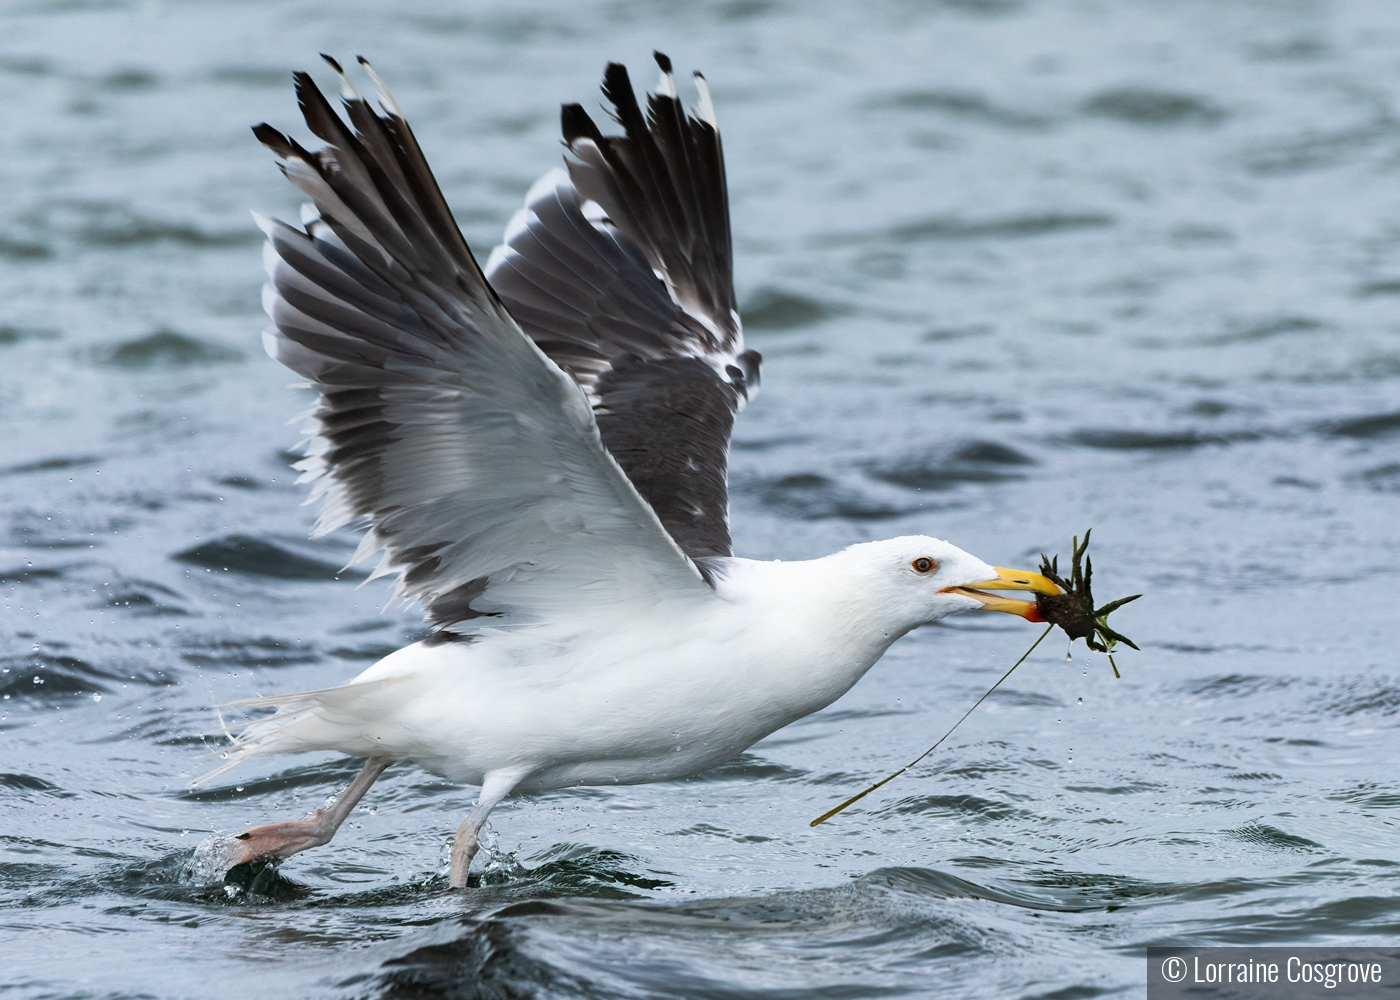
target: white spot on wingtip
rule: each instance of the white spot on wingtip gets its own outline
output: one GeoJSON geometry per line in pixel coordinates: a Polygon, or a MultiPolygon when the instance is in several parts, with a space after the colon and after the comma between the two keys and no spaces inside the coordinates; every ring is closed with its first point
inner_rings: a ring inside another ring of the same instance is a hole
{"type": "Polygon", "coordinates": [[[360,96],[338,63],[331,64],[338,77],[340,84],[340,95],[343,99],[348,101],[360,99],[360,96]]]}
{"type": "Polygon", "coordinates": [[[677,95],[672,74],[663,70],[660,74],[656,89],[658,95],[675,99],[677,95]]]}
{"type": "Polygon", "coordinates": [[[694,82],[699,94],[699,103],[695,110],[701,120],[705,121],[713,127],[718,129],[714,106],[707,82],[701,73],[697,72],[694,75],[694,82]]]}
{"type": "Polygon", "coordinates": [[[569,151],[580,160],[596,168],[605,161],[594,139],[584,137],[576,137],[569,145],[569,151]]]}
{"type": "Polygon", "coordinates": [[[382,109],[392,115],[402,118],[402,112],[383,80],[364,56],[357,56],[357,60],[374,83],[378,92],[378,99],[382,109]]]}

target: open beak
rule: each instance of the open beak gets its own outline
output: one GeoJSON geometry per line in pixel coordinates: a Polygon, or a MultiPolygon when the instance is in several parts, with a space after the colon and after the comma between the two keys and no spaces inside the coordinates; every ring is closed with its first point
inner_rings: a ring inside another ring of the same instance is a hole
{"type": "Polygon", "coordinates": [[[987,590],[1004,591],[1022,590],[1053,595],[1062,593],[1061,589],[1045,576],[1035,573],[994,566],[997,574],[996,578],[960,586],[945,588],[942,592],[970,597],[981,602],[984,610],[1013,614],[1032,622],[1046,621],[1039,613],[1035,603],[983,592],[987,590]]]}

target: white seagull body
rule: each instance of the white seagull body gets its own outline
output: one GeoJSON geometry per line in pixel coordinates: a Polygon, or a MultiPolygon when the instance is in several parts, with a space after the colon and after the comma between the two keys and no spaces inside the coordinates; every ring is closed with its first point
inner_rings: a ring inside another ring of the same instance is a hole
{"type": "Polygon", "coordinates": [[[760,356],[744,348],[733,292],[727,196],[719,135],[702,78],[698,111],[688,115],[676,98],[668,60],[658,55],[663,78],[643,117],[623,67],[609,65],[604,88],[627,135],[604,137],[577,104],[563,108],[564,139],[575,159],[535,184],[483,274],[463,241],[411,132],[381,83],[377,111],[344,82],[348,128],[304,73],[295,78],[308,127],[329,145],[312,153],[264,124],[255,130],[292,181],[313,198],[300,228],[259,217],[267,236],[267,350],[321,391],[304,469],[323,505],[318,533],[356,522],[369,528],[356,559],[383,551],[376,575],[397,574],[395,596],[422,602],[436,631],[337,688],[245,702],[279,709],[246,727],[227,766],[266,753],[334,751],[368,759],[359,777],[329,810],[240,833],[224,855],[230,864],[285,856],[326,842],[378,775],[393,761],[411,761],[450,780],[482,785],[481,799],[454,842],[451,884],[462,887],[489,810],[511,791],[670,780],[702,772],[843,695],[903,633],[952,613],[982,607],[1039,620],[1033,604],[988,595],[978,588],[1059,592],[1045,577],[993,567],[944,541],[917,535],[864,544],[806,562],[760,562],[732,556],[727,523],[727,446],[734,416],[757,386],[760,356]]]}

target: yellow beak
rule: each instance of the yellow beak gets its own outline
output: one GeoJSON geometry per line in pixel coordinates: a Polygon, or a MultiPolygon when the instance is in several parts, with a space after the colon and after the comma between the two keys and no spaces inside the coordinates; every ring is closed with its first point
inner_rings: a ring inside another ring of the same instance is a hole
{"type": "Polygon", "coordinates": [[[1041,574],[995,566],[996,578],[956,587],[945,588],[943,592],[954,593],[973,598],[981,602],[985,610],[1014,614],[1033,622],[1041,622],[1045,620],[1039,613],[1035,603],[997,596],[982,591],[987,590],[1021,590],[1054,595],[1063,592],[1056,584],[1041,574]]]}

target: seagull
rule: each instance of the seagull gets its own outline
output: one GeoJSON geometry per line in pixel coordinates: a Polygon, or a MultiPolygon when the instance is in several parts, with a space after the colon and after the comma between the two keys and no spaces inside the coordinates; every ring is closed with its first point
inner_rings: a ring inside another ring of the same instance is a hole
{"type": "Polygon", "coordinates": [[[305,72],[293,76],[306,127],[326,145],[313,151],[264,123],[253,128],[286,177],[310,198],[298,226],[254,213],[265,237],[267,352],[319,391],[300,468],[320,508],[316,536],[350,525],[366,529],[351,564],[380,555],[371,577],[392,576],[392,599],[422,605],[432,631],[338,687],[234,703],[277,710],[243,728],[222,770],[263,754],[332,751],[366,761],[338,800],[300,820],[253,827],[229,839],[221,857],[229,865],[280,860],[326,842],[389,764],[408,761],[449,781],[480,786],[479,799],[454,836],[449,884],[463,888],[489,812],[510,793],[685,779],[733,758],[763,737],[838,700],[908,631],[977,608],[1043,621],[1034,604],[992,591],[1061,592],[1046,576],[993,566],[945,541],[921,535],[868,542],[810,561],[758,561],[733,555],[727,517],[727,454],[733,421],[759,387],[760,353],[745,347],[736,303],[725,165],[713,104],[703,75],[693,76],[699,100],[689,111],[678,98],[669,58],[655,54],[661,77],[643,112],[624,66],[608,65],[602,89],[623,135],[604,135],[580,104],[562,106],[565,164],[534,183],[483,270],[475,260],[399,106],[366,60],[358,60],[378,93],[373,103],[358,93],[337,61],[323,56],[340,78],[343,118],[305,72]]]}

